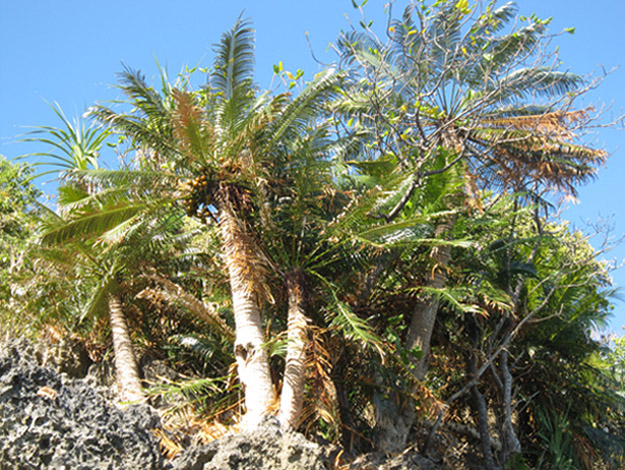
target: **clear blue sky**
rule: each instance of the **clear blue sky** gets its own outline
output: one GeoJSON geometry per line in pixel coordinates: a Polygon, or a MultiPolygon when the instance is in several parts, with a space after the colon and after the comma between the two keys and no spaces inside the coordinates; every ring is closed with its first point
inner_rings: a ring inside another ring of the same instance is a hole
{"type": "MultiPolygon", "coordinates": [[[[341,29],[349,28],[346,13],[354,24],[360,19],[350,0],[325,0],[305,1],[283,0],[169,0],[136,0],[97,2],[81,0],[0,0],[0,153],[10,158],[36,150],[28,145],[13,143],[22,126],[60,124],[44,100],[58,102],[68,116],[81,115],[93,102],[117,98],[117,91],[111,87],[123,62],[133,68],[140,69],[150,78],[156,75],[155,57],[174,75],[186,65],[209,65],[212,59],[211,45],[219,40],[221,33],[231,27],[240,13],[253,18],[257,32],[257,81],[261,87],[269,87],[273,65],[282,60],[287,70],[303,69],[310,78],[319,67],[312,59],[305,35],[307,31],[316,56],[330,61],[333,57],[326,49],[341,29]]],[[[603,70],[620,66],[582,105],[611,106],[605,118],[625,113],[625,0],[602,0],[593,4],[579,0],[518,0],[520,14],[554,18],[551,28],[554,33],[568,27],[577,27],[574,35],[566,34],[555,39],[566,67],[580,74],[601,74],[603,70]]],[[[625,235],[625,181],[625,132],[607,129],[599,132],[594,143],[612,153],[608,166],[600,170],[598,179],[580,189],[580,204],[568,208],[562,216],[583,229],[586,222],[611,217],[614,239],[625,235]]],[[[370,0],[364,11],[380,26],[385,20],[382,1],[370,0]]],[[[611,328],[622,334],[621,326],[625,324],[625,303],[617,300],[611,328]]],[[[625,244],[606,255],[607,259],[624,260],[625,244]]],[[[625,287],[625,269],[618,269],[613,275],[615,284],[625,287]]],[[[398,13],[406,2],[402,0],[395,8],[398,13]]]]}

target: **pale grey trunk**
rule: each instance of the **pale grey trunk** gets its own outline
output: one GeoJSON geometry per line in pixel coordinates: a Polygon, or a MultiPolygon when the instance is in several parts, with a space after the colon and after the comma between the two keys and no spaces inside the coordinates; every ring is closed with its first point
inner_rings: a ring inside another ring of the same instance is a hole
{"type": "Polygon", "coordinates": [[[236,239],[242,229],[238,225],[238,221],[231,211],[221,209],[220,214],[220,225],[224,258],[227,265],[232,295],[233,310],[236,330],[236,335],[234,351],[237,363],[239,379],[244,389],[246,413],[243,420],[243,426],[248,429],[252,429],[258,426],[265,415],[269,414],[271,408],[275,401],[275,396],[271,377],[268,357],[264,345],[264,334],[261,322],[261,317],[257,301],[243,270],[248,269],[253,269],[252,260],[247,259],[246,250],[237,250],[244,241],[236,239]]]}
{"type": "Polygon", "coordinates": [[[299,422],[303,399],[305,386],[306,371],[305,367],[308,324],[308,320],[304,312],[302,285],[296,280],[287,281],[288,295],[287,355],[281,397],[279,419],[283,429],[297,429],[299,422]]]}
{"type": "Polygon", "coordinates": [[[474,385],[471,389],[476,405],[478,416],[478,428],[480,436],[480,445],[483,455],[486,470],[495,470],[496,466],[491,446],[490,432],[488,420],[488,406],[484,395],[479,391],[478,387],[474,385]]]}
{"type": "Polygon", "coordinates": [[[134,402],[143,400],[145,396],[143,392],[139,376],[138,368],[134,353],[125,318],[121,307],[121,303],[118,297],[114,295],[109,295],[109,309],[110,323],[114,352],[115,370],[120,402],[134,402]]]}
{"type": "MultiPolygon", "coordinates": [[[[428,370],[430,355],[430,345],[440,301],[435,296],[418,300],[413,311],[410,325],[407,333],[406,348],[411,349],[418,347],[423,353],[421,359],[416,362],[414,374],[418,380],[423,381],[428,370]]],[[[433,270],[426,280],[425,287],[440,289],[444,288],[447,282],[447,275],[446,270],[450,260],[451,249],[449,245],[437,246],[432,250],[431,257],[433,261],[433,270]]],[[[437,226],[434,233],[435,237],[441,237],[451,229],[454,222],[450,220],[442,223],[437,226]]]]}
{"type": "Polygon", "coordinates": [[[508,351],[504,349],[501,354],[501,364],[503,387],[503,433],[505,449],[504,458],[504,462],[507,462],[508,458],[517,453],[521,453],[521,445],[519,440],[515,433],[512,421],[512,384],[513,378],[510,372],[508,361],[508,351]]]}
{"type": "MultiPolygon", "coordinates": [[[[405,343],[405,347],[411,350],[418,347],[424,354],[419,360],[415,360],[413,374],[418,381],[424,381],[428,369],[430,356],[430,345],[439,306],[438,297],[425,297],[417,301],[414,308],[405,343]]],[[[387,411],[386,416],[379,416],[378,437],[380,445],[385,451],[394,453],[402,451],[405,447],[410,431],[415,419],[415,411],[411,398],[400,402],[390,400],[383,404],[387,411]]],[[[441,289],[445,287],[447,280],[446,269],[449,263],[452,248],[447,244],[433,248],[431,255],[433,266],[432,273],[426,278],[425,286],[430,288],[441,289]]],[[[439,224],[436,228],[434,234],[438,238],[444,236],[453,226],[454,220],[450,219],[439,224]]],[[[412,394],[416,393],[416,388],[411,390],[412,394]]]]}

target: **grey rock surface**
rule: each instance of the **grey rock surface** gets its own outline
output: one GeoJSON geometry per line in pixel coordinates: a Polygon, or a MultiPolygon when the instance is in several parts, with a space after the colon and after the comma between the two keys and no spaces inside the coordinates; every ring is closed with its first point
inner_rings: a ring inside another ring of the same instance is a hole
{"type": "Polygon", "coordinates": [[[352,463],[349,468],[351,470],[439,470],[442,468],[428,459],[414,452],[408,452],[389,458],[382,453],[374,453],[361,456],[352,463]]]}
{"type": "Polygon", "coordinates": [[[198,444],[192,445],[184,454],[174,461],[174,469],[180,470],[324,470],[328,468],[322,447],[309,441],[302,434],[291,432],[281,432],[276,420],[270,418],[256,430],[222,438],[204,445],[198,444]]]}
{"type": "Polygon", "coordinates": [[[67,374],[59,373],[52,368],[41,366],[37,361],[36,349],[28,341],[20,340],[3,344],[0,348],[0,470],[56,469],[79,470],[97,469],[118,470],[134,469],[155,470],[164,468],[164,460],[159,451],[159,442],[150,429],[160,427],[160,420],[157,414],[147,406],[131,406],[123,411],[119,409],[81,379],[72,379],[67,374]]]}
{"type": "MultiPolygon", "coordinates": [[[[197,439],[172,462],[167,462],[160,453],[158,440],[151,430],[161,426],[159,415],[147,405],[137,405],[121,410],[111,402],[111,388],[102,385],[101,371],[93,369],[83,378],[74,378],[84,373],[84,369],[72,368],[72,378],[56,363],[49,367],[50,362],[42,357],[40,345],[36,347],[26,340],[12,340],[0,345],[0,470],[100,470],[325,470],[332,467],[328,449],[309,441],[299,433],[281,431],[276,418],[270,417],[256,431],[227,436],[204,445],[197,439]]],[[[426,459],[415,454],[401,455],[388,460],[383,454],[372,454],[359,458],[350,468],[359,469],[406,470],[410,469],[433,470],[439,468],[426,459]]],[[[160,365],[153,367],[155,376],[162,376],[166,371],[160,365]]]]}

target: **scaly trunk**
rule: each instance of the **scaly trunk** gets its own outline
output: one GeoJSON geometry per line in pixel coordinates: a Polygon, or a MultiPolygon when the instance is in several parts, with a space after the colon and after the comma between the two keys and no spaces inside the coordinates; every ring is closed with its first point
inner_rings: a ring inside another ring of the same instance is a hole
{"type": "Polygon", "coordinates": [[[268,356],[264,347],[264,336],[258,304],[248,275],[255,269],[254,263],[258,261],[250,258],[249,247],[244,245],[250,241],[245,238],[244,228],[240,224],[231,208],[226,203],[220,205],[220,227],[223,253],[228,270],[231,290],[236,333],[234,352],[237,363],[239,379],[244,388],[246,412],[243,422],[245,428],[252,429],[259,425],[263,418],[269,411],[275,400],[274,390],[271,378],[268,356]]]}
{"type": "Polygon", "coordinates": [[[305,365],[308,323],[303,306],[303,286],[300,277],[295,274],[287,279],[288,301],[288,317],[287,336],[288,340],[286,362],[281,396],[279,420],[284,429],[296,429],[299,423],[305,385],[306,372],[305,365]]]}
{"type": "Polygon", "coordinates": [[[122,310],[120,301],[118,297],[114,295],[110,295],[109,300],[109,310],[111,331],[114,350],[114,357],[116,374],[116,378],[119,394],[119,398],[121,402],[131,402],[143,400],[145,396],[142,390],[138,369],[129,334],[126,321],[122,310]]]}

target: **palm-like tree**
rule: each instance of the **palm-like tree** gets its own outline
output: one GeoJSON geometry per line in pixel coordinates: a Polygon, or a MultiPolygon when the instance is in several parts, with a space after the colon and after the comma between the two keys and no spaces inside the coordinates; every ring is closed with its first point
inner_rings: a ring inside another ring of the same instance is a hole
{"type": "MultiPolygon", "coordinates": [[[[334,328],[353,340],[369,343],[378,341],[366,323],[356,316],[340,298],[345,295],[344,291],[349,279],[365,262],[357,252],[363,247],[355,235],[362,224],[362,216],[377,198],[377,193],[357,200],[355,188],[342,188],[337,182],[336,162],[342,161],[359,149],[358,138],[334,139],[328,120],[320,120],[305,134],[293,139],[281,149],[281,164],[275,168],[274,177],[287,183],[271,187],[271,228],[263,233],[263,243],[272,261],[272,271],[282,282],[287,302],[287,341],[285,370],[283,376],[279,418],[283,427],[296,429],[301,423],[307,368],[317,369],[324,366],[317,363],[311,364],[311,359],[307,352],[310,348],[310,330],[313,325],[324,328],[334,328]],[[322,310],[331,314],[324,316],[322,310]]],[[[306,407],[312,412],[315,404],[306,407]]],[[[302,414],[310,416],[310,411],[302,414]]]]}
{"type": "MultiPolygon", "coordinates": [[[[345,110],[359,111],[360,120],[374,129],[375,144],[383,155],[392,154],[409,179],[396,205],[386,215],[387,220],[396,217],[426,177],[462,164],[459,176],[464,183],[463,196],[454,204],[474,205],[480,187],[500,189],[533,190],[536,185],[575,193],[575,185],[594,175],[596,165],[605,159],[606,153],[577,143],[575,129],[583,126],[588,118],[588,110],[571,110],[570,94],[579,93],[584,80],[579,76],[548,67],[543,45],[547,32],[547,22],[533,19],[524,27],[506,33],[504,29],[517,12],[512,2],[497,8],[489,5],[482,13],[473,12],[453,1],[445,1],[430,10],[422,9],[419,2],[408,5],[401,19],[390,22],[388,45],[369,36],[353,33],[346,35],[341,42],[344,61],[357,64],[357,72],[370,79],[343,104],[345,110]]],[[[450,253],[441,253],[436,263],[442,265],[450,253]]]]}
{"type": "Polygon", "coordinates": [[[111,130],[92,125],[87,126],[85,119],[75,118],[72,122],[67,118],[59,105],[56,103],[50,106],[62,123],[62,127],[50,126],[35,126],[20,141],[46,145],[50,149],[25,155],[19,158],[45,157],[45,160],[35,163],[35,165],[51,166],[55,168],[37,174],[40,176],[51,173],[55,173],[78,169],[79,170],[98,169],[101,148],[111,134],[111,130]]]}
{"type": "Polygon", "coordinates": [[[75,188],[71,191],[74,202],[70,204],[66,195],[61,202],[65,204],[65,215],[61,217],[51,211],[42,220],[42,231],[39,237],[39,244],[31,252],[36,256],[53,264],[57,268],[81,271],[81,278],[76,287],[77,292],[86,291],[76,297],[85,304],[78,306],[78,324],[88,318],[91,322],[105,311],[108,315],[113,347],[118,395],[120,402],[136,402],[145,399],[129,329],[123,310],[122,298],[128,291],[127,284],[128,280],[139,276],[141,267],[163,246],[152,242],[155,238],[164,236],[167,230],[164,221],[136,219],[123,227],[116,227],[116,233],[86,230],[85,224],[92,216],[108,209],[107,205],[120,203],[117,197],[112,202],[101,199],[94,205],[94,199],[85,193],[80,194],[75,188]]]}
{"type": "Polygon", "coordinates": [[[114,351],[115,368],[120,402],[132,402],[144,399],[129,328],[123,310],[123,305],[134,302],[138,296],[137,287],[147,284],[156,286],[150,290],[170,299],[174,295],[177,303],[203,321],[225,338],[233,337],[230,329],[220,317],[173,280],[171,274],[188,268],[190,263],[197,263],[197,257],[191,243],[196,230],[183,226],[183,213],[179,208],[159,205],[159,200],[150,204],[131,202],[138,195],[133,185],[99,185],[95,195],[84,189],[84,184],[94,180],[85,176],[95,170],[76,170],[68,175],[68,186],[59,187],[60,216],[48,209],[42,218],[38,242],[31,250],[31,254],[43,264],[48,263],[74,281],[75,293],[58,303],[66,303],[75,329],[87,322],[93,323],[104,311],[108,314],[114,351]]]}
{"type": "MultiPolygon", "coordinates": [[[[225,33],[216,49],[216,56],[207,86],[195,93],[184,83],[170,85],[164,80],[162,95],[148,85],[140,74],[127,69],[121,75],[121,87],[133,108],[129,113],[118,113],[104,106],[95,107],[91,114],[130,140],[137,151],[141,167],[137,171],[101,172],[74,172],[74,179],[96,179],[101,182],[134,182],[144,196],[148,195],[156,208],[166,202],[181,203],[188,214],[204,221],[215,221],[219,226],[223,259],[228,270],[236,328],[235,354],[240,378],[246,390],[246,420],[249,426],[257,425],[273,404],[275,397],[266,350],[260,311],[263,302],[273,300],[265,279],[268,262],[253,226],[256,222],[267,223],[264,196],[272,184],[280,184],[272,179],[272,168],[280,162],[275,158],[287,143],[301,133],[316,119],[324,98],[334,92],[339,76],[330,70],[321,73],[293,100],[286,94],[272,97],[268,94],[257,94],[252,79],[254,53],[253,31],[248,21],[239,19],[231,31],[225,33]]],[[[126,207],[131,214],[147,208],[143,201],[126,207]]]]}
{"type": "MultiPolygon", "coordinates": [[[[396,162],[396,171],[405,174],[406,182],[397,193],[394,204],[382,216],[389,220],[398,217],[408,206],[418,211],[418,188],[429,177],[454,168],[461,185],[449,200],[451,209],[480,210],[480,189],[533,191],[538,187],[575,193],[575,185],[594,175],[596,166],[605,160],[605,152],[587,147],[579,142],[576,130],[583,130],[589,119],[589,110],[574,110],[573,98],[584,92],[581,76],[558,70],[546,52],[548,22],[532,17],[526,26],[507,28],[517,12],[514,3],[486,5],[482,11],[473,10],[465,3],[448,0],[429,8],[421,1],[411,2],[400,19],[389,22],[388,43],[382,43],[374,34],[349,32],[340,39],[341,58],[359,79],[357,87],[347,94],[340,108],[371,130],[372,158],[396,162]]],[[[427,368],[430,341],[439,305],[438,297],[424,296],[415,306],[406,336],[408,347],[420,347],[425,354],[416,364],[416,376],[423,380],[427,368]]],[[[440,290],[445,287],[447,266],[451,255],[450,247],[444,245],[432,251],[432,274],[425,277],[423,288],[440,290]]],[[[444,239],[449,239],[455,218],[446,217],[437,223],[433,231],[444,239]]]]}

